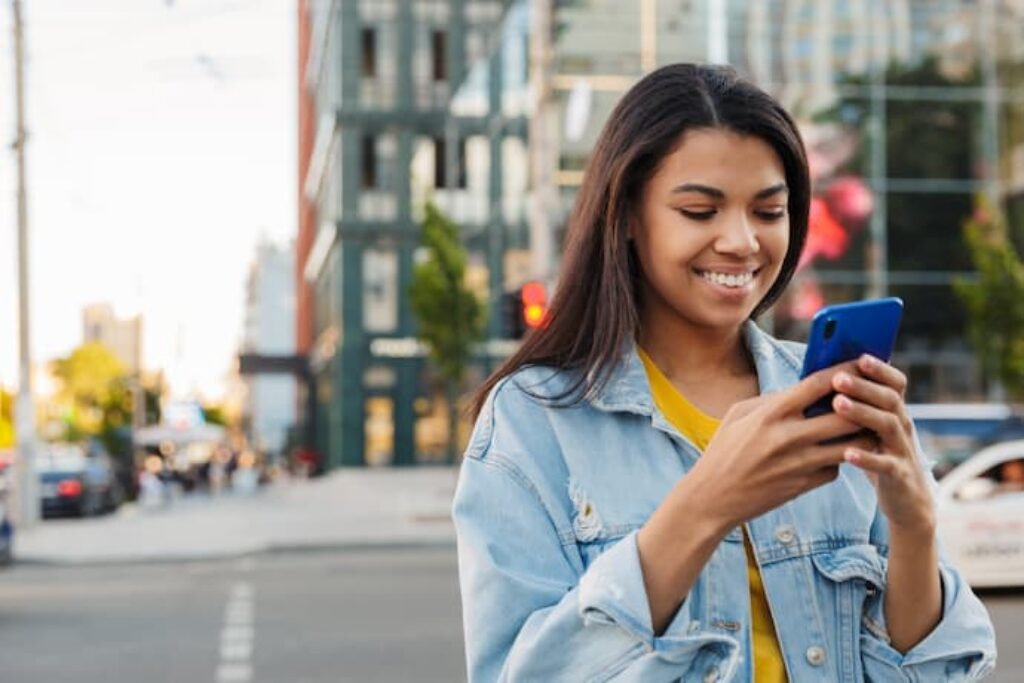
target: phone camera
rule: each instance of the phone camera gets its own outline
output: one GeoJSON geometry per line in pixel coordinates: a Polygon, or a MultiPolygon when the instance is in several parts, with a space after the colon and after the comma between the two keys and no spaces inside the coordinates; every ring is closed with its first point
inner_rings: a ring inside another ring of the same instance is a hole
{"type": "Polygon", "coordinates": [[[836,329],[837,323],[835,319],[830,319],[826,321],[826,323],[823,332],[823,336],[825,340],[831,339],[834,334],[836,329]]]}

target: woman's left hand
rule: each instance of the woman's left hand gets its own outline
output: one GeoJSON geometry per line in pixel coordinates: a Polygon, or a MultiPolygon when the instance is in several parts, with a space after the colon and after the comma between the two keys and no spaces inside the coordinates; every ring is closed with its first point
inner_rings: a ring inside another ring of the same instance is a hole
{"type": "Polygon", "coordinates": [[[912,422],[907,412],[904,399],[907,382],[906,376],[896,368],[871,356],[864,355],[856,363],[861,376],[841,372],[834,377],[833,384],[837,394],[833,400],[833,406],[839,415],[875,434],[878,442],[876,453],[850,447],[845,455],[846,461],[867,472],[876,487],[880,507],[890,523],[890,530],[912,534],[933,535],[935,527],[935,510],[927,478],[920,464],[915,442],[912,422]]]}

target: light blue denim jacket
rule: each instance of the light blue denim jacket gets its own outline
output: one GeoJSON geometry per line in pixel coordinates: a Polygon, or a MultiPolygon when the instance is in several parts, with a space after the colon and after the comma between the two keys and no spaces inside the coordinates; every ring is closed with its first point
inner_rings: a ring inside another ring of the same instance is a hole
{"type": "MultiPolygon", "coordinates": [[[[752,681],[749,588],[741,529],[734,529],[718,547],[663,635],[654,635],[637,549],[635,533],[699,456],[696,448],[676,431],[654,405],[643,365],[633,348],[626,353],[600,396],[571,407],[555,407],[523,391],[552,395],[569,384],[567,374],[537,367],[525,369],[498,383],[485,403],[467,448],[454,503],[469,680],[473,683],[497,681],[752,681]]],[[[747,523],[791,681],[959,681],[980,679],[995,667],[994,631],[986,610],[953,567],[942,562],[943,618],[934,630],[904,656],[889,645],[883,610],[888,548],[887,523],[879,511],[873,487],[862,472],[843,464],[838,479],[747,523]]],[[[762,394],[778,390],[797,382],[804,347],[775,340],[748,322],[743,335],[755,364],[762,394]]]]}

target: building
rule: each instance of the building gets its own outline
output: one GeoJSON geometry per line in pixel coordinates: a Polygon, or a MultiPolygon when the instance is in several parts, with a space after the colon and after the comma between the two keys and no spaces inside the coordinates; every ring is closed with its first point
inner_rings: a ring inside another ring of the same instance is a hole
{"type": "MultiPolygon", "coordinates": [[[[263,242],[257,246],[246,285],[246,301],[241,349],[242,354],[258,354],[266,356],[287,356],[293,354],[296,344],[296,308],[294,271],[295,265],[295,250],[292,245],[284,246],[263,242]]],[[[242,419],[250,444],[259,451],[273,455],[279,454],[286,448],[289,431],[295,424],[297,404],[296,378],[288,374],[270,375],[256,375],[245,378],[246,389],[242,410],[242,419]]]]}
{"type": "Polygon", "coordinates": [[[142,371],[142,339],[143,323],[142,316],[138,315],[121,318],[117,317],[111,305],[102,303],[86,306],[82,312],[83,328],[83,343],[93,342],[100,343],[111,351],[120,361],[129,375],[136,376],[142,371]]]}
{"type": "MultiPolygon", "coordinates": [[[[330,465],[434,460],[440,409],[405,300],[416,246],[416,220],[429,195],[460,224],[471,255],[471,277],[496,312],[502,294],[530,278],[555,283],[565,225],[595,139],[619,97],[643,74],[665,63],[685,61],[728,63],[779,98],[799,118],[816,164],[816,182],[821,196],[851,173],[874,201],[863,227],[851,228],[841,258],[819,258],[800,276],[791,301],[781,303],[766,323],[798,336],[811,303],[895,293],[909,301],[898,359],[914,378],[915,400],[978,396],[985,389],[964,335],[952,288],[955,277],[971,275],[959,229],[973,195],[984,192],[1001,200],[1011,215],[1024,216],[1024,78],[1011,65],[1023,63],[1024,7],[1019,1],[921,0],[767,0],[755,3],[741,0],[507,0],[369,0],[300,2],[300,218],[298,263],[300,346],[312,369],[305,414],[330,465]],[[969,158],[940,179],[900,167],[886,129],[910,108],[940,119],[949,111],[971,122],[969,158]],[[929,232],[927,248],[913,248],[918,233],[903,233],[916,208],[938,203],[951,207],[929,232]],[[920,64],[933,58],[947,84],[888,82],[890,66],[920,64]],[[861,104],[859,132],[842,120],[820,125],[816,116],[849,99],[861,104]]],[[[483,353],[476,371],[481,377],[507,347],[499,317],[494,315],[488,335],[493,355],[483,353]]]]}
{"type": "MultiPolygon", "coordinates": [[[[525,187],[526,122],[523,108],[501,98],[508,69],[495,34],[501,29],[506,3],[495,0],[356,0],[299,4],[300,91],[300,226],[298,240],[300,350],[308,357],[310,379],[301,402],[314,429],[314,444],[329,467],[344,464],[404,464],[442,459],[447,427],[445,402],[417,341],[407,295],[418,242],[423,206],[428,197],[459,224],[470,254],[469,279],[494,311],[499,307],[508,271],[516,272],[515,251],[527,255],[524,198],[512,190],[525,187]]],[[[498,357],[500,344],[485,345],[477,375],[489,370],[488,348],[498,357]]],[[[488,337],[500,341],[504,334],[495,315],[488,337]]],[[[520,59],[514,78],[525,82],[526,59],[520,59]]]]}

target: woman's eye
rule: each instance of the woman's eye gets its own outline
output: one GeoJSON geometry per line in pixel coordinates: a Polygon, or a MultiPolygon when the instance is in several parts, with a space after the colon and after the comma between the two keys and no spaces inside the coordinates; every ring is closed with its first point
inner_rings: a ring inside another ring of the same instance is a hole
{"type": "Polygon", "coordinates": [[[755,212],[757,216],[763,220],[773,221],[782,219],[786,213],[784,209],[775,209],[773,210],[763,210],[755,212]]]}
{"type": "Polygon", "coordinates": [[[714,210],[696,210],[680,209],[679,213],[685,217],[692,220],[705,221],[710,220],[717,212],[714,210]]]}

